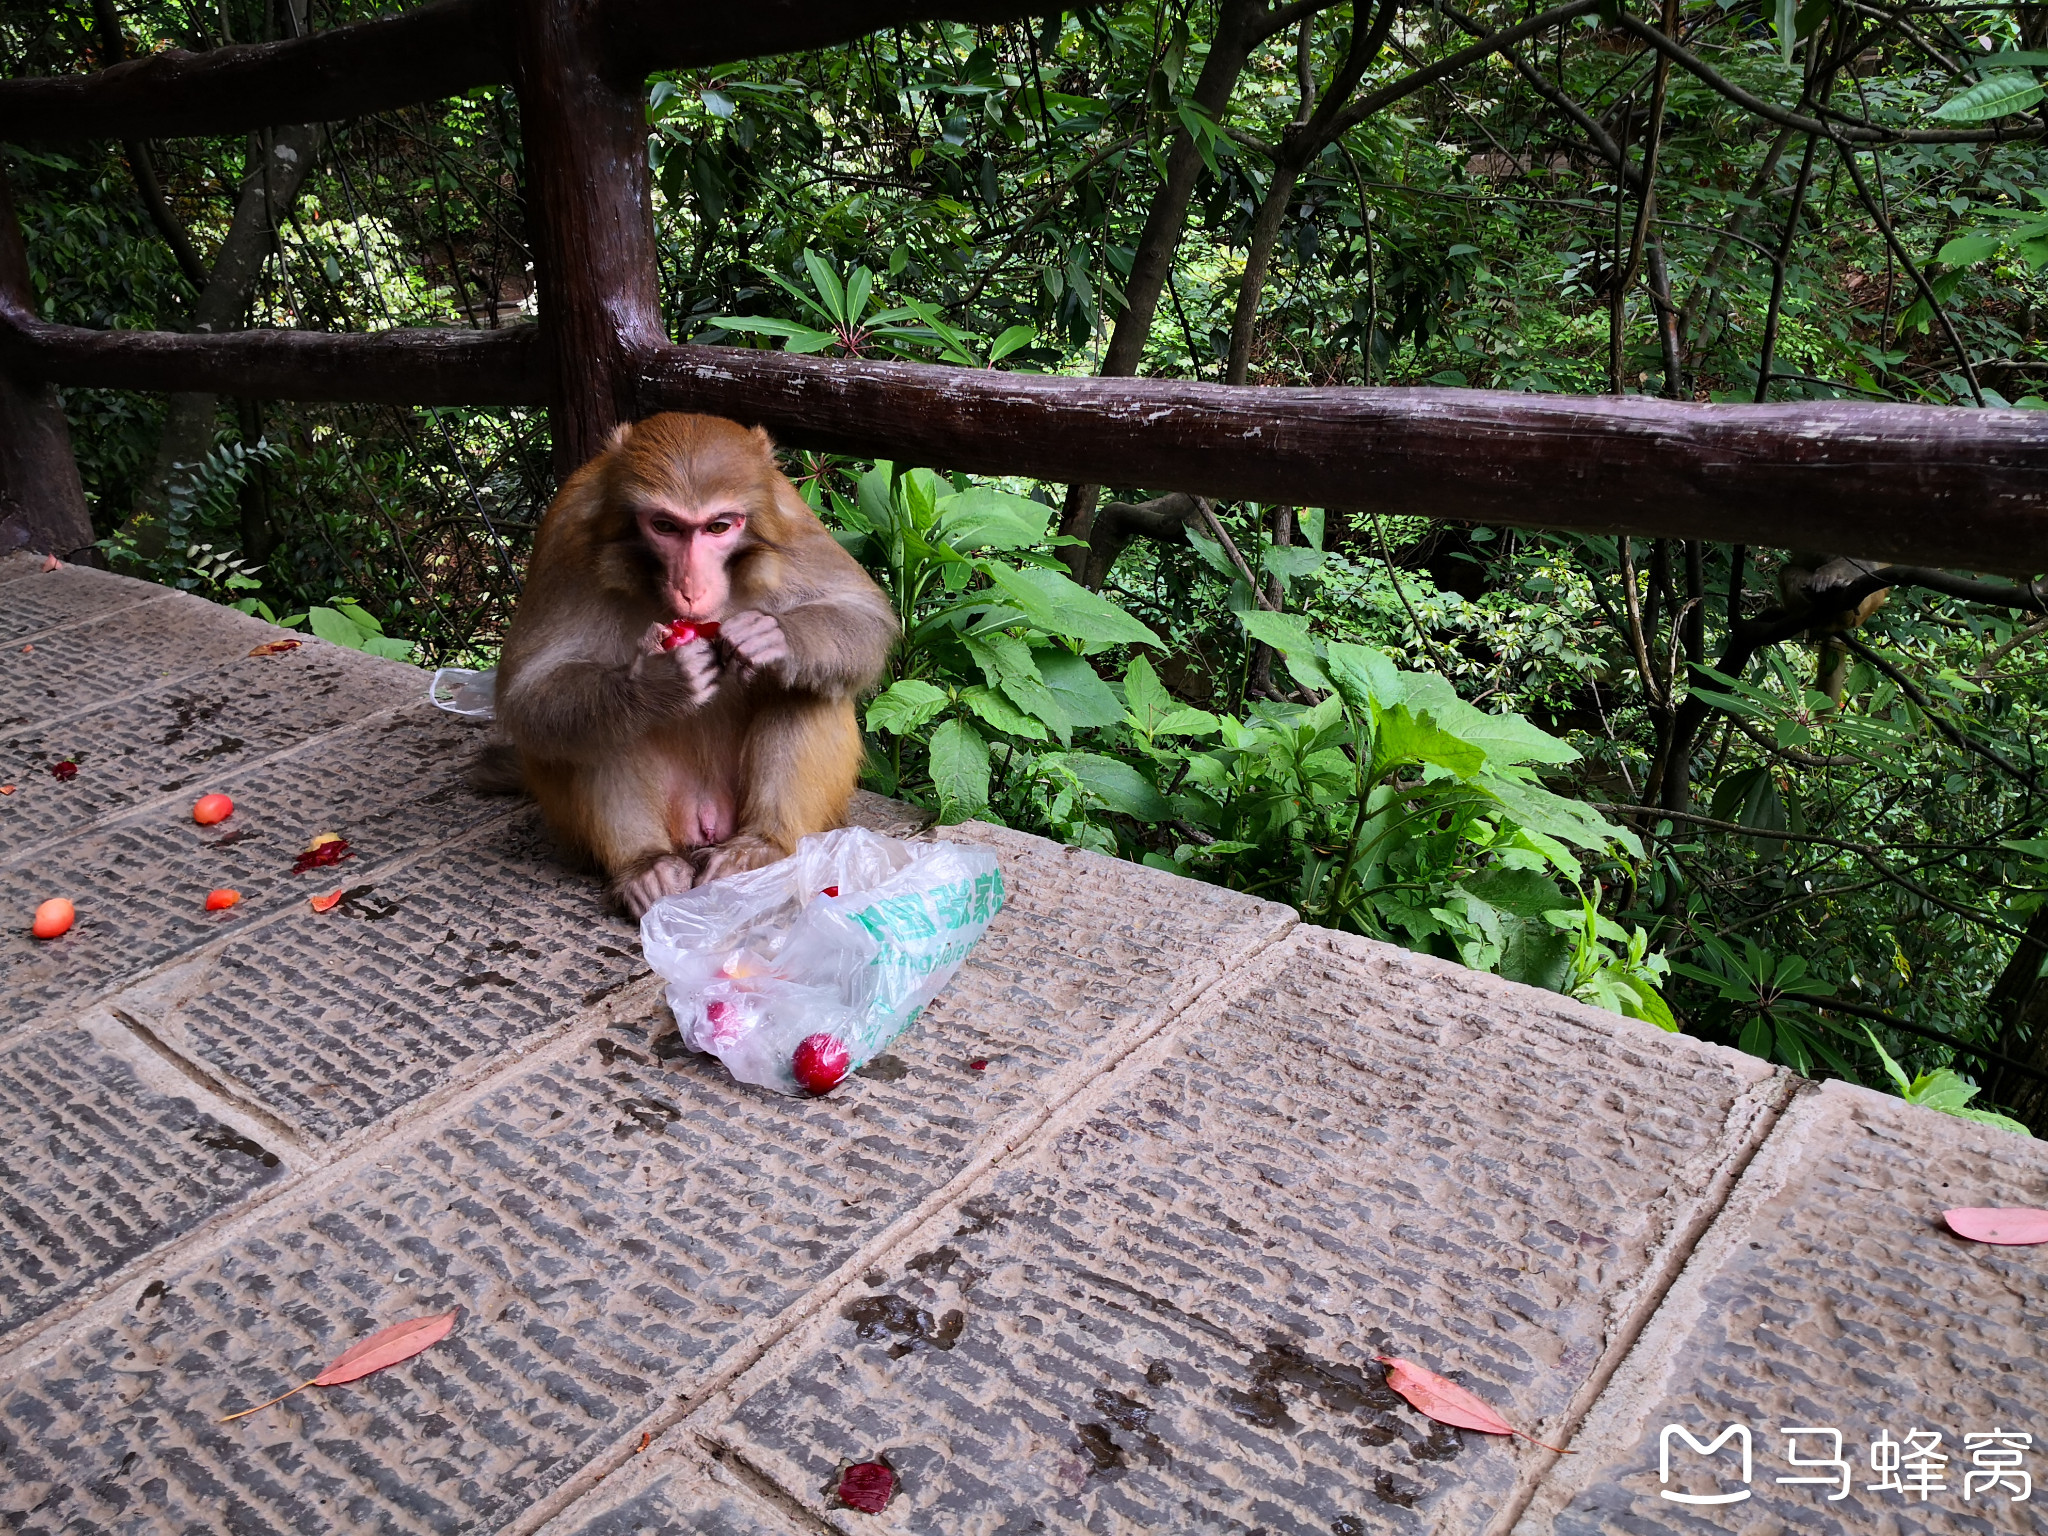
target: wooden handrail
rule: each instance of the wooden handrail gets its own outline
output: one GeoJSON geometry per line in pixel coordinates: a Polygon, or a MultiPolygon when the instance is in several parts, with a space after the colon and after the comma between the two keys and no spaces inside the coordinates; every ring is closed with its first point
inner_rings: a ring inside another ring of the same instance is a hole
{"type": "Polygon", "coordinates": [[[165,391],[197,391],[305,401],[350,401],[426,405],[540,405],[548,399],[539,327],[526,324],[499,330],[432,328],[349,334],[259,329],[213,335],[91,329],[45,323],[0,305],[0,365],[13,375],[67,386],[165,391]]]}
{"type": "MultiPolygon", "coordinates": [[[[885,457],[943,468],[1480,522],[1815,549],[1898,562],[2030,576],[2048,569],[2048,413],[1840,402],[1712,406],[1640,397],[1526,395],[1476,390],[1240,387],[1151,379],[1072,378],[922,364],[834,360],[738,348],[643,345],[631,349],[638,414],[670,409],[714,412],[766,427],[785,445],[885,457]]],[[[90,331],[0,311],[0,362],[16,375],[76,386],[233,392],[280,399],[428,404],[543,404],[550,379],[539,328],[406,330],[355,335],[258,330],[217,336],[90,331]]]]}
{"type": "Polygon", "coordinates": [[[238,133],[267,126],[346,119],[511,79],[512,48],[502,0],[435,0],[416,9],[291,40],[230,46],[202,53],[174,49],[124,62],[93,74],[0,81],[0,138],[143,137],[238,133]]]}
{"type": "MultiPolygon", "coordinates": [[[[291,40],[230,46],[203,53],[168,50],[90,74],[0,81],[0,138],[143,137],[237,133],[280,124],[342,120],[513,80],[512,20],[506,0],[434,0],[416,9],[291,40]]],[[[991,23],[1055,10],[1048,0],[763,0],[742,6],[688,6],[669,0],[603,0],[591,18],[613,78],[631,84],[655,70],[703,67],[757,56],[831,46],[884,28],[934,20],[991,23]]]]}

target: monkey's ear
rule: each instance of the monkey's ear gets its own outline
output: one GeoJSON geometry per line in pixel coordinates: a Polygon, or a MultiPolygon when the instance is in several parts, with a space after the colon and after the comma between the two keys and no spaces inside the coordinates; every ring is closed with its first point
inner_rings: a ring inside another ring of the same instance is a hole
{"type": "Polygon", "coordinates": [[[622,448],[632,434],[634,423],[622,423],[612,431],[608,438],[606,446],[607,451],[614,452],[622,448]]]}
{"type": "Polygon", "coordinates": [[[757,426],[751,429],[750,435],[757,443],[764,456],[772,459],[775,449],[775,444],[763,427],[757,426]]]}

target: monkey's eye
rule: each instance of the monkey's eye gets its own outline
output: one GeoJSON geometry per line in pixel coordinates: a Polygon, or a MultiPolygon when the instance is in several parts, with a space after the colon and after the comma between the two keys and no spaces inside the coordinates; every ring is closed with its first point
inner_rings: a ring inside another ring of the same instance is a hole
{"type": "Polygon", "coordinates": [[[704,531],[712,535],[722,535],[733,528],[734,524],[731,519],[718,519],[706,525],[704,531]]]}
{"type": "Polygon", "coordinates": [[[672,536],[682,532],[681,526],[670,520],[665,518],[656,518],[649,524],[654,532],[664,535],[672,536]]]}

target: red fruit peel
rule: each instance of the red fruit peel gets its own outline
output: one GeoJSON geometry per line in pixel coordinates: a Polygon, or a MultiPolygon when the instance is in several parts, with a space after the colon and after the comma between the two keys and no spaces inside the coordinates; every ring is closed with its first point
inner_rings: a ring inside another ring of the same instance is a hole
{"type": "Polygon", "coordinates": [[[792,1071],[800,1086],[815,1097],[828,1092],[844,1078],[850,1065],[850,1053],[845,1043],[837,1037],[825,1032],[806,1037],[797,1047],[792,1058],[792,1071]]]}
{"type": "Polygon", "coordinates": [[[344,892],[338,889],[328,894],[309,898],[309,905],[314,912],[321,913],[329,911],[342,900],[344,892]]]}
{"type": "Polygon", "coordinates": [[[240,892],[227,888],[212,890],[205,899],[205,909],[210,912],[230,909],[242,899],[240,892]]]}
{"type": "Polygon", "coordinates": [[[215,793],[200,797],[193,805],[192,816],[195,823],[205,826],[215,825],[230,816],[235,808],[231,798],[224,794],[215,793]]]}
{"type": "Polygon", "coordinates": [[[867,1513],[880,1513],[886,1506],[895,1489],[896,1480],[894,1472],[885,1462],[870,1462],[850,1465],[843,1471],[838,1490],[839,1500],[848,1507],[867,1513]]]}
{"type": "Polygon", "coordinates": [[[668,635],[663,644],[663,649],[668,650],[701,639],[712,639],[717,637],[721,627],[718,621],[698,621],[678,620],[671,623],[668,628],[668,635]]]}
{"type": "Polygon", "coordinates": [[[49,771],[54,778],[61,782],[68,782],[77,776],[79,769],[78,762],[66,759],[50,766],[49,771]]]}
{"type": "Polygon", "coordinates": [[[51,939],[62,935],[72,927],[76,916],[74,904],[62,897],[46,900],[36,908],[30,932],[38,939],[51,939]]]}

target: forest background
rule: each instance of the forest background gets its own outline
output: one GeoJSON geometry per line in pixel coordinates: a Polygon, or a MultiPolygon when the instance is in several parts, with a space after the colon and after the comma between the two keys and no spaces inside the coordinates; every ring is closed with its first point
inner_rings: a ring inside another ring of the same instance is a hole
{"type": "MultiPolygon", "coordinates": [[[[1787,1064],[2048,1133],[2048,842],[2039,757],[2048,595],[2030,582],[1916,568],[1875,586],[1855,554],[1535,533],[1323,508],[1214,504],[1174,487],[973,482],[937,467],[789,455],[791,476],[895,600],[906,630],[885,690],[865,706],[871,787],[1289,901],[1309,917],[1515,977],[1787,1064]]],[[[1305,0],[1136,0],[1002,27],[925,24],[829,50],[651,79],[647,107],[664,314],[674,340],[970,366],[1272,384],[1423,385],[1722,401],[1889,400],[1986,409],[2047,409],[2048,185],[2042,178],[2048,6],[1847,0],[1573,0],[1556,6],[1305,0]]],[[[535,303],[516,97],[495,87],[411,110],[233,138],[6,145],[43,317],[76,325],[197,330],[531,325],[535,303]]],[[[101,541],[93,558],[356,646],[439,666],[491,663],[552,478],[541,411],[320,405],[73,389],[64,398],[101,541]]],[[[153,51],[295,36],[379,14],[349,0],[4,0],[0,52],[8,77],[84,72],[153,51]]]]}

